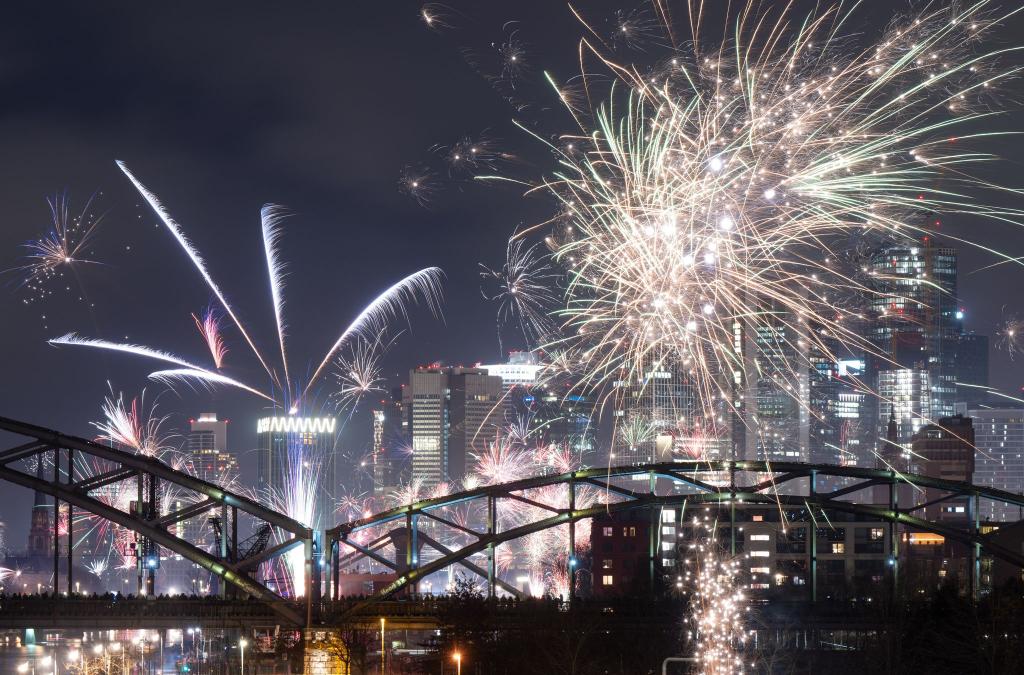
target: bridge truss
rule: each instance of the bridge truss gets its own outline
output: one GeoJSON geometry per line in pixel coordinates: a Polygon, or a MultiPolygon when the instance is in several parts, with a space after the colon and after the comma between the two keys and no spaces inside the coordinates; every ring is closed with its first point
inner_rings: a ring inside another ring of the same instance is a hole
{"type": "MultiPolygon", "coordinates": [[[[266,602],[289,624],[308,626],[318,591],[314,570],[314,533],[309,528],[248,498],[176,470],[156,458],[122,451],[85,439],[66,435],[39,426],[0,417],[0,430],[29,439],[18,445],[0,451],[0,478],[54,497],[56,507],[61,502],[68,504],[67,589],[72,589],[73,508],[81,509],[135,532],[141,537],[178,554],[219,577],[222,590],[227,582],[243,593],[266,602]],[[275,592],[251,576],[261,563],[300,545],[305,547],[307,616],[300,615],[275,592]],[[219,538],[219,555],[207,552],[177,534],[174,524],[209,514],[217,514],[222,524],[230,523],[231,532],[219,538]],[[230,555],[228,551],[238,551],[238,518],[240,512],[277,529],[280,542],[247,558],[230,555]],[[136,496],[129,508],[123,510],[102,500],[95,493],[125,481],[134,483],[136,496]],[[181,493],[183,506],[166,514],[147,505],[158,504],[161,486],[175,486],[181,493]],[[75,465],[76,454],[81,459],[95,459],[104,470],[86,475],[75,465]],[[50,479],[42,476],[47,459],[52,470],[50,479]],[[34,463],[36,472],[23,470],[34,463]]],[[[54,591],[58,589],[58,527],[53,527],[54,591]]]]}
{"type": "MultiPolygon", "coordinates": [[[[1024,556],[991,540],[980,532],[980,501],[984,499],[1024,507],[1024,496],[965,483],[878,469],[776,462],[724,461],[687,461],[583,470],[488,486],[413,503],[335,527],[325,532],[325,551],[330,554],[331,595],[337,600],[342,571],[367,558],[395,572],[396,579],[373,595],[371,603],[412,587],[433,573],[458,563],[486,580],[489,594],[501,587],[518,596],[520,592],[497,578],[495,549],[498,545],[553,527],[568,526],[567,569],[570,600],[575,590],[575,524],[581,520],[633,509],[650,509],[652,518],[649,547],[650,575],[655,576],[659,507],[729,506],[731,533],[735,533],[736,504],[761,504],[806,509],[810,519],[819,521],[815,514],[836,511],[875,518],[890,524],[890,564],[895,578],[898,555],[897,525],[939,535],[970,546],[973,568],[972,588],[977,590],[981,551],[1024,568],[1024,556]],[[969,527],[960,528],[921,517],[928,506],[967,498],[969,527]],[[540,517],[502,529],[497,514],[506,503],[529,504],[540,517]],[[463,533],[461,546],[441,546],[423,530],[425,523],[463,533]],[[472,526],[452,515],[454,508],[474,504],[484,515],[481,526],[472,526]],[[901,506],[898,498],[902,484],[929,495],[926,502],[901,506]],[[882,504],[851,501],[852,496],[862,498],[880,490],[885,497],[882,504]],[[423,547],[435,549],[433,560],[419,564],[423,547]],[[486,570],[470,561],[471,557],[486,554],[486,570]],[[590,497],[583,504],[580,496],[585,490],[590,497]]],[[[816,599],[817,573],[816,536],[809,536],[810,598],[816,599]]]]}

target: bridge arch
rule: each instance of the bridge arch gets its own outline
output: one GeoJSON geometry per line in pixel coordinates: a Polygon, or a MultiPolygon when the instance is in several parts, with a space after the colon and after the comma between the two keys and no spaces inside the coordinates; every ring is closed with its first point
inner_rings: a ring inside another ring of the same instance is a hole
{"type": "Polygon", "coordinates": [[[560,474],[539,476],[504,484],[491,485],[416,502],[337,526],[325,532],[326,549],[330,554],[334,597],[338,597],[340,569],[362,555],[397,572],[396,580],[373,595],[367,602],[379,601],[450,565],[460,564],[487,579],[489,592],[504,585],[495,573],[494,547],[545,529],[569,524],[570,550],[574,550],[574,524],[580,520],[633,509],[687,505],[756,503],[836,511],[872,517],[891,524],[891,540],[895,542],[895,527],[901,524],[969,545],[973,551],[975,571],[981,551],[1024,568],[1024,555],[983,536],[977,528],[977,511],[980,498],[1024,507],[1024,496],[972,484],[880,469],[766,461],[686,461],[590,469],[560,474]],[[473,539],[457,549],[432,546],[442,555],[422,565],[415,564],[416,539],[425,537],[417,524],[421,517],[465,532],[473,539]],[[914,515],[923,508],[956,497],[970,497],[975,527],[963,530],[914,515]],[[494,516],[499,500],[524,501],[547,511],[550,515],[504,531],[497,530],[494,516]],[[352,541],[357,532],[398,522],[402,525],[388,534],[391,539],[405,537],[406,545],[395,553],[405,552],[407,560],[389,560],[373,546],[384,541],[381,536],[369,544],[352,541]],[[448,507],[479,500],[486,500],[487,529],[473,530],[435,513],[448,507]],[[925,503],[901,508],[895,501],[896,490],[902,483],[937,492],[940,496],[925,503]],[[565,504],[539,504],[522,493],[553,485],[566,485],[567,499],[565,504]],[[597,487],[616,500],[576,509],[574,496],[579,486],[597,487]],[[839,498],[881,486],[891,495],[889,505],[864,504],[839,498]],[[686,492],[658,495],[656,485],[660,478],[685,487],[686,492]],[[817,489],[823,478],[841,479],[846,484],[823,492],[817,489]],[[487,571],[467,561],[470,557],[487,551],[487,571]],[[718,476],[714,484],[701,477],[718,476]]]}
{"type": "MultiPolygon", "coordinates": [[[[29,439],[21,444],[0,451],[0,479],[35,490],[124,527],[184,557],[249,595],[268,603],[288,624],[308,625],[316,590],[307,587],[313,583],[313,531],[290,517],[267,508],[251,499],[176,470],[156,458],[126,452],[88,440],[0,416],[0,430],[29,439]],[[236,518],[239,511],[282,531],[284,540],[253,557],[242,560],[231,560],[225,555],[227,532],[222,537],[222,556],[212,555],[174,533],[169,525],[199,516],[217,508],[225,515],[229,509],[236,518]],[[245,573],[263,562],[300,544],[306,548],[307,615],[304,619],[274,591],[245,573]],[[145,512],[141,506],[145,501],[146,486],[151,494],[155,494],[160,481],[175,485],[194,494],[196,501],[169,513],[145,512]],[[132,479],[138,487],[137,509],[125,511],[104,503],[91,493],[104,487],[132,479]],[[19,461],[34,458],[41,462],[48,453],[53,457],[53,479],[49,480],[20,470],[19,461]],[[103,460],[109,470],[91,476],[77,476],[73,459],[75,453],[103,460]],[[62,458],[66,458],[67,466],[62,468],[62,458]]],[[[55,550],[55,591],[57,583],[55,550]]]]}

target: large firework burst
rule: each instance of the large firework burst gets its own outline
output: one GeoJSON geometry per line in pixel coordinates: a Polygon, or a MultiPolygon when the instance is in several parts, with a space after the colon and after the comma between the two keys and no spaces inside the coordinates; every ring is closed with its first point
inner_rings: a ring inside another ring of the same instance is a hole
{"type": "Polygon", "coordinates": [[[840,349],[878,352],[856,328],[877,288],[846,264],[851,241],[910,242],[930,238],[937,213],[964,214],[1019,222],[1021,211],[986,205],[984,195],[996,188],[970,176],[970,168],[993,157],[967,147],[991,132],[984,128],[994,86],[1020,69],[998,65],[1005,50],[984,48],[984,38],[997,20],[985,2],[936,8],[894,22],[862,50],[846,31],[850,16],[840,4],[801,18],[754,2],[739,9],[734,25],[717,34],[704,34],[702,3],[692,3],[693,38],[651,69],[616,62],[604,52],[598,31],[580,47],[600,60],[615,80],[605,96],[589,91],[603,101],[587,116],[567,107],[581,129],[550,147],[559,157],[560,171],[541,185],[560,201],[562,214],[546,242],[569,275],[561,317],[565,335],[559,344],[586,366],[585,384],[610,396],[622,380],[642,380],[644,363],[667,360],[683,365],[704,418],[715,417],[714,400],[740,400],[738,388],[775,356],[752,354],[755,339],[795,354],[789,368],[772,375],[781,391],[800,392],[798,373],[807,371],[814,353],[835,359],[840,349]]]}

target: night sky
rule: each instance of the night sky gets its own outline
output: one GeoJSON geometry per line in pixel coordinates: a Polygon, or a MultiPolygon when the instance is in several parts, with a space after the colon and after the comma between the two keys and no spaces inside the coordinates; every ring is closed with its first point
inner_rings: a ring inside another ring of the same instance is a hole
{"type": "MultiPolygon", "coordinates": [[[[49,218],[46,197],[66,190],[77,207],[98,191],[94,210],[108,212],[89,253],[104,264],[85,269],[69,291],[27,306],[14,274],[0,276],[1,415],[89,437],[109,389],[155,400],[170,429],[185,430],[188,417],[211,409],[232,420],[228,442],[244,461],[243,477],[252,478],[255,419],[264,408],[256,398],[225,389],[214,395],[170,391],[145,379],[154,364],[134,357],[46,345],[46,339],[70,332],[153,345],[206,363],[207,355],[190,316],[210,303],[210,294],[186,257],[113,163],[122,159],[160,198],[203,254],[217,280],[268,355],[275,354],[274,326],[260,235],[259,208],[269,201],[292,209],[281,248],[288,263],[287,307],[293,372],[312,370],[345,326],[379,291],[414,270],[436,264],[446,272],[444,318],[417,310],[386,363],[396,385],[409,367],[434,361],[469,364],[499,359],[494,309],[479,292],[478,263],[501,264],[508,235],[518,226],[543,221],[552,204],[516,188],[488,186],[466,179],[447,179],[426,208],[397,191],[402,166],[425,163],[447,178],[436,146],[483,133],[516,159],[500,170],[535,177],[551,169],[550,157],[512,121],[523,118],[551,133],[572,129],[541,80],[542,69],[566,78],[578,71],[576,45],[582,30],[564,3],[549,0],[448,4],[449,31],[430,31],[420,19],[417,2],[259,3],[27,3],[6,9],[0,29],[0,219],[0,270],[19,265],[20,245],[43,234],[49,218]],[[493,47],[512,35],[525,45],[529,69],[516,96],[536,104],[517,111],[484,78],[494,58],[493,47]],[[77,301],[79,281],[88,301],[77,301]]],[[[961,258],[961,295],[969,329],[993,335],[1003,311],[1024,313],[1019,290],[1024,271],[1008,266],[972,273],[994,259],[965,251],[961,258]]],[[[1024,255],[1024,230],[966,221],[948,227],[1011,255],[1024,255]]],[[[23,548],[31,494],[13,486],[0,496],[0,512],[12,550],[23,548]]],[[[258,366],[235,331],[229,331],[228,373],[261,383],[258,366]]],[[[1012,393],[1024,382],[1024,363],[992,351],[992,384],[1012,393]]],[[[1021,142],[1002,139],[1000,181],[1019,187],[1021,142]]],[[[365,411],[356,414],[342,442],[355,447],[368,442],[365,411]]],[[[623,4],[585,2],[585,12],[599,19],[623,4]]],[[[1024,116],[1013,111],[993,123],[1003,129],[1021,129],[1024,116]]],[[[1022,31],[1020,22],[1003,30],[1007,38],[1022,31]]],[[[869,14],[860,29],[878,30],[869,14]]],[[[1019,81],[1009,98],[1021,99],[1019,81]]]]}

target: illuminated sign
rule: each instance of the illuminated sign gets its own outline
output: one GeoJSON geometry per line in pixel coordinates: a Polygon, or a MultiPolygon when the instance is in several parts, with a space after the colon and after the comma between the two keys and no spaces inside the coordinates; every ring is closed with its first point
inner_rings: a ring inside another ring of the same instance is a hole
{"type": "Polygon", "coordinates": [[[335,433],[336,418],[330,417],[315,418],[291,416],[260,418],[257,424],[257,434],[269,432],[306,433],[335,433]]]}

